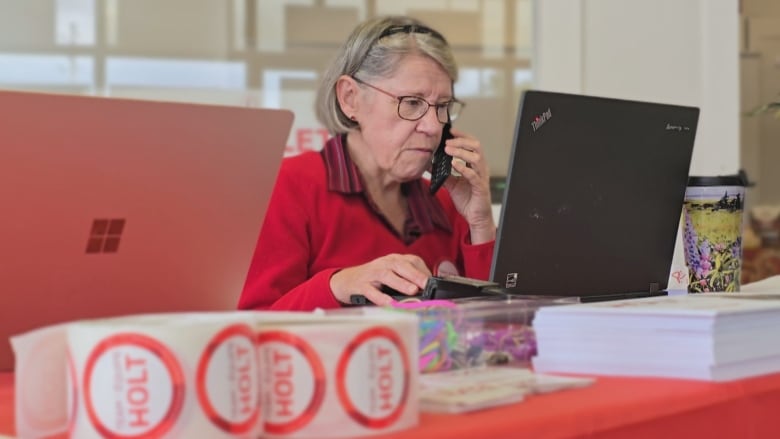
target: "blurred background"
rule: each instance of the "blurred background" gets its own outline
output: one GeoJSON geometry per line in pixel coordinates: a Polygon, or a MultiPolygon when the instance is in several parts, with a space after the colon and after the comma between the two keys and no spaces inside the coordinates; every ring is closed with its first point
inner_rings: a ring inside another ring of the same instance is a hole
{"type": "Polygon", "coordinates": [[[532,84],[531,57],[531,0],[493,1],[396,0],[392,1],[349,0],[0,0],[0,87],[108,96],[292,109],[296,115],[286,154],[320,148],[327,135],[314,117],[313,104],[320,73],[357,22],[376,15],[407,14],[420,18],[443,33],[453,46],[460,69],[460,79],[455,87],[457,96],[468,103],[458,126],[477,135],[488,148],[494,175],[505,175],[520,92],[532,84]]]}
{"type": "Polygon", "coordinates": [[[702,106],[702,116],[691,173],[730,173],[743,168],[754,183],[746,196],[748,233],[744,248],[777,246],[780,223],[780,120],[772,105],[780,100],[780,0],[234,0],[0,0],[0,88],[118,97],[292,109],[297,116],[287,144],[286,155],[320,149],[328,135],[313,116],[314,95],[321,71],[357,22],[376,15],[405,14],[420,18],[442,32],[451,43],[462,73],[455,94],[468,104],[457,126],[479,137],[485,147],[493,177],[494,203],[500,203],[511,150],[519,99],[524,90],[531,87],[702,106]]]}

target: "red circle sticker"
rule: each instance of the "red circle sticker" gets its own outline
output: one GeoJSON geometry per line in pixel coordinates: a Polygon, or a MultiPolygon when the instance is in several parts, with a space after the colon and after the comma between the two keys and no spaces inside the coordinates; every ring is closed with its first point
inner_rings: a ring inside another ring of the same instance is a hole
{"type": "Polygon", "coordinates": [[[309,423],[319,411],[325,396],[325,371],[318,354],[304,339],[294,334],[282,331],[267,331],[259,334],[258,339],[260,358],[262,366],[266,397],[265,404],[265,431],[274,434],[287,434],[300,429],[309,423]]]}
{"type": "Polygon", "coordinates": [[[236,324],[223,329],[210,340],[199,361],[196,378],[198,400],[207,417],[218,427],[226,432],[234,434],[243,434],[255,427],[260,415],[260,394],[257,352],[254,342],[254,332],[248,325],[236,324]]]}
{"type": "Polygon", "coordinates": [[[136,438],[161,438],[172,428],[180,413],[184,400],[184,380],[181,366],[169,349],[159,341],[145,335],[132,333],[120,333],[102,340],[91,352],[86,363],[83,380],[84,391],[83,395],[89,420],[97,431],[105,438],[127,439],[136,438]]]}
{"type": "Polygon", "coordinates": [[[410,368],[409,359],[404,345],[397,332],[387,327],[373,327],[362,332],[352,339],[340,357],[337,367],[337,390],[340,403],[351,418],[368,428],[379,429],[392,425],[401,415],[406,405],[409,390],[410,368]]]}

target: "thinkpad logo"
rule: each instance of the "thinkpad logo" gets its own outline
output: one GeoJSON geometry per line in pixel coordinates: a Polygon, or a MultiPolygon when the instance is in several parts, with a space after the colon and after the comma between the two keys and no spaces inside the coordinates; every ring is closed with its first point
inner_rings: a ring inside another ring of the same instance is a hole
{"type": "Polygon", "coordinates": [[[118,250],[121,236],[124,229],[126,220],[121,218],[117,219],[95,219],[92,223],[86,249],[86,253],[94,254],[95,253],[116,253],[118,250]]]}
{"type": "Polygon", "coordinates": [[[548,120],[552,118],[551,108],[549,108],[539,115],[535,117],[535,118],[531,123],[532,128],[534,132],[541,128],[548,120]]]}

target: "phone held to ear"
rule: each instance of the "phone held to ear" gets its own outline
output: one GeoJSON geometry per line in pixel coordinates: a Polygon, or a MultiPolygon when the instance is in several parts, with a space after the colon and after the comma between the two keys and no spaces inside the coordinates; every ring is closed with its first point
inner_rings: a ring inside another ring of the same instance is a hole
{"type": "Polygon", "coordinates": [[[451,126],[451,122],[447,122],[443,128],[441,140],[439,145],[434,153],[432,161],[431,178],[430,193],[433,194],[439,189],[450,174],[453,157],[444,152],[446,140],[454,137],[450,132],[451,126]]]}

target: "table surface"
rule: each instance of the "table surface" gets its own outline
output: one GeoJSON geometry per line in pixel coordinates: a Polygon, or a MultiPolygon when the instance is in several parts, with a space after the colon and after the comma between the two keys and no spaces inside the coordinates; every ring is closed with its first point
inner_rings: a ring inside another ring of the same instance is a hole
{"type": "MultiPolygon", "coordinates": [[[[422,414],[419,427],[387,435],[372,436],[376,439],[459,439],[486,438],[497,439],[522,437],[540,439],[597,438],[665,439],[698,437],[715,438],[780,438],[780,373],[721,383],[701,381],[652,378],[600,377],[589,387],[533,396],[520,403],[461,415],[422,414]]],[[[14,374],[0,371],[0,437],[14,433],[14,374]]],[[[780,291],[780,275],[744,286],[745,292],[780,291]]]]}
{"type": "MultiPolygon", "coordinates": [[[[454,439],[488,438],[495,439],[524,437],[557,439],[582,437],[606,439],[617,438],[673,438],[677,437],[740,438],[780,438],[780,423],[777,419],[780,408],[780,373],[765,376],[723,383],[668,379],[600,377],[593,386],[531,397],[520,403],[462,415],[422,414],[419,427],[388,435],[374,436],[383,439],[441,438],[454,439]]],[[[13,433],[13,373],[0,373],[0,435],[13,433]]]]}

